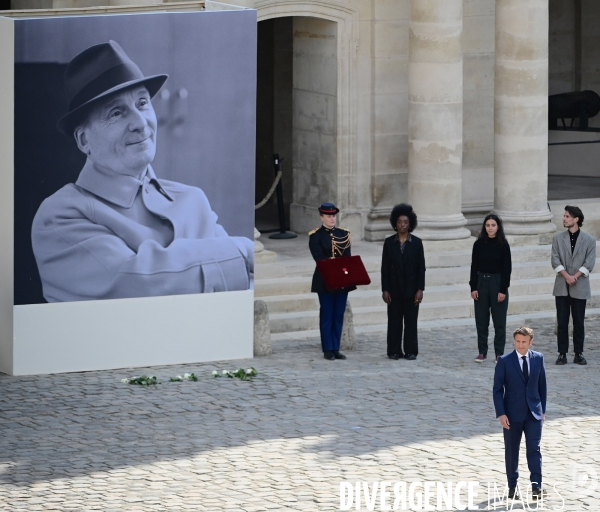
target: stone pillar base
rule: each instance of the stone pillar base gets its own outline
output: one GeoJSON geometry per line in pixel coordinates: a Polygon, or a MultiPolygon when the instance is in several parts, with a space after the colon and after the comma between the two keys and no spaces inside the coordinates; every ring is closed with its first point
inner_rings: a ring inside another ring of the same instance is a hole
{"type": "Polygon", "coordinates": [[[391,227],[389,219],[391,211],[391,206],[379,209],[373,209],[368,215],[368,221],[365,227],[364,234],[365,240],[372,242],[378,241],[382,241],[386,238],[394,233],[393,229],[391,227]]]}
{"type": "Polygon", "coordinates": [[[551,245],[554,233],[545,233],[547,234],[531,235],[506,235],[506,239],[511,246],[542,245],[551,245]]]}
{"type": "Polygon", "coordinates": [[[272,353],[271,338],[268,309],[266,303],[262,300],[255,300],[254,305],[254,346],[253,353],[255,357],[263,356],[267,356],[272,353]]]}
{"type": "MultiPolygon", "coordinates": [[[[469,238],[454,240],[423,240],[423,244],[425,253],[437,252],[460,251],[471,251],[476,238],[470,235],[469,238]]],[[[413,233],[421,238],[421,234],[417,230],[413,233]]]]}
{"type": "Polygon", "coordinates": [[[277,255],[274,251],[265,250],[263,243],[258,240],[261,234],[255,227],[254,229],[254,245],[255,259],[255,263],[269,263],[274,261],[277,259],[277,255]]]}
{"type": "Polygon", "coordinates": [[[342,336],[340,346],[340,350],[344,351],[348,351],[355,350],[356,346],[355,333],[353,321],[353,315],[351,306],[349,300],[346,305],[344,316],[342,332],[342,336]]]}
{"type": "Polygon", "coordinates": [[[415,234],[424,240],[439,241],[446,241],[467,239],[471,237],[471,232],[464,226],[468,223],[462,213],[458,214],[443,216],[420,216],[416,211],[418,218],[418,225],[415,234]]]}
{"type": "Polygon", "coordinates": [[[505,235],[518,235],[525,236],[550,234],[556,232],[556,226],[551,222],[552,218],[552,214],[549,210],[532,212],[511,212],[499,210],[494,210],[494,213],[502,219],[504,228],[505,235]]]}

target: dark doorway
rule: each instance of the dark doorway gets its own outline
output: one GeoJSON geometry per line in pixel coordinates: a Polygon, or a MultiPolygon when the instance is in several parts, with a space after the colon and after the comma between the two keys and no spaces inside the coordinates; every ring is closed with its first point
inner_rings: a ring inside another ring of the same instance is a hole
{"type": "MultiPolygon", "coordinates": [[[[258,22],[257,75],[257,89],[256,172],[255,203],[261,202],[268,192],[274,180],[273,155],[278,153],[283,161],[283,175],[282,179],[286,217],[289,226],[289,206],[292,201],[293,184],[292,173],[292,117],[293,95],[293,17],[284,17],[258,22]]],[[[276,193],[267,204],[256,211],[256,226],[259,231],[268,231],[278,228],[276,193]]]]}
{"type": "Polygon", "coordinates": [[[600,94],[600,49],[597,43],[600,32],[600,3],[589,0],[574,0],[567,2],[560,0],[549,0],[549,85],[550,103],[548,167],[548,200],[566,199],[573,200],[600,197],[600,114],[583,115],[582,107],[587,104],[587,99],[578,104],[579,111],[573,116],[565,115],[566,119],[556,119],[558,102],[566,100],[553,95],[576,97],[582,90],[587,95],[600,94]]]}

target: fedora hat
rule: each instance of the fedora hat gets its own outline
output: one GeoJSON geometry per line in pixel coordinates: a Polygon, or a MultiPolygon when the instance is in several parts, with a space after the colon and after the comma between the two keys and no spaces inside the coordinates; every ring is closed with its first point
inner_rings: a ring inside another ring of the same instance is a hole
{"type": "Polygon", "coordinates": [[[123,89],[142,84],[147,88],[151,98],[158,92],[169,76],[165,74],[146,77],[135,63],[128,57],[119,44],[112,40],[108,42],[91,46],[73,58],[65,71],[64,80],[69,112],[57,122],[57,129],[68,136],[72,136],[74,130],[88,112],[90,106],[98,100],[123,89]]]}

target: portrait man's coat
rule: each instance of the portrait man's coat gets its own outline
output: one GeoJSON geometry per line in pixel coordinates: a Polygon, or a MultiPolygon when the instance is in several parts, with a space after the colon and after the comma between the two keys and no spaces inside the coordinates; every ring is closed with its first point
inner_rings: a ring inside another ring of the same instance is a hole
{"type": "Polygon", "coordinates": [[[68,184],[43,202],[34,219],[32,231],[32,244],[43,286],[44,297],[51,302],[172,295],[248,289],[252,282],[254,249],[252,240],[242,237],[230,237],[220,225],[203,191],[198,188],[166,180],[158,180],[150,166],[142,179],[110,172],[103,174],[87,163],[75,184],[68,184]]]}

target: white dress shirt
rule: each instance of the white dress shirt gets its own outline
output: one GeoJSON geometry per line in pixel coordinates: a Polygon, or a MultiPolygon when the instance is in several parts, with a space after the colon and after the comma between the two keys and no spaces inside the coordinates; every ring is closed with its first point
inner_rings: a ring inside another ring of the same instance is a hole
{"type": "MultiPolygon", "coordinates": [[[[530,350],[528,350],[526,355],[525,355],[527,362],[528,368],[529,374],[531,370],[530,359],[530,350]]],[[[522,357],[523,357],[517,350],[518,359],[519,357],[519,362],[521,369],[522,371],[523,369],[523,361],[522,357]]]]}

